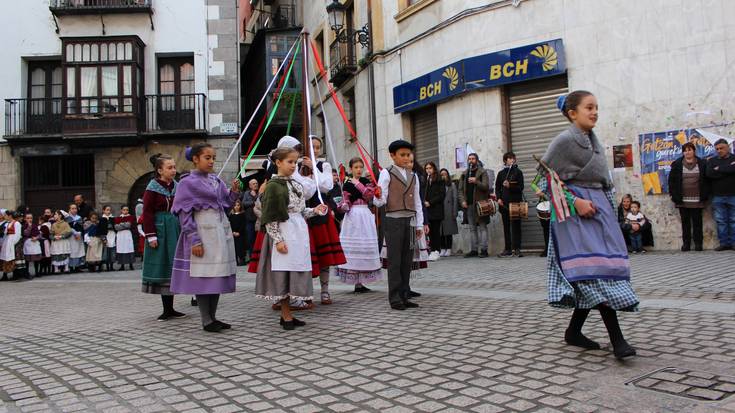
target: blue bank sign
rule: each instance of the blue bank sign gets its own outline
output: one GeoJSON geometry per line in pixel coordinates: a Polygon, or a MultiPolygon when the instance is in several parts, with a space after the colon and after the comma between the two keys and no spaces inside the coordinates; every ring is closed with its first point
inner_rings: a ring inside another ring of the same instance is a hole
{"type": "Polygon", "coordinates": [[[562,74],[567,70],[562,39],[549,41],[464,59],[397,86],[393,90],[394,113],[400,113],[430,104],[476,89],[489,88],[512,83],[562,74]]]}

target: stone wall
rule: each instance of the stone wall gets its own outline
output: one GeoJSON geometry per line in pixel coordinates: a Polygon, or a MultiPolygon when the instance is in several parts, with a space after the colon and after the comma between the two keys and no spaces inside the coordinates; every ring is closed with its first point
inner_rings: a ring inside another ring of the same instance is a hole
{"type": "Polygon", "coordinates": [[[10,147],[6,144],[0,144],[0,208],[13,209],[17,207],[20,202],[20,170],[18,160],[11,155],[10,147]]]}
{"type": "Polygon", "coordinates": [[[239,124],[238,103],[239,99],[238,86],[238,78],[239,74],[238,59],[239,38],[237,32],[237,2],[230,0],[209,0],[206,15],[207,20],[208,66],[208,82],[209,128],[212,134],[221,134],[220,125],[224,122],[233,122],[239,124]]]}

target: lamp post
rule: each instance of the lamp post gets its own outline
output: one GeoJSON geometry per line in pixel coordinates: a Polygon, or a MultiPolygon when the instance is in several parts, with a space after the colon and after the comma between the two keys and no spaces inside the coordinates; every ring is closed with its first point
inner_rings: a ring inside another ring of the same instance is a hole
{"type": "Polygon", "coordinates": [[[369,29],[367,24],[358,30],[345,28],[345,19],[347,7],[338,0],[332,0],[332,2],[325,7],[329,16],[329,20],[330,28],[335,32],[337,41],[341,43],[347,43],[351,41],[358,43],[364,48],[369,47],[370,45],[370,36],[369,29]]]}

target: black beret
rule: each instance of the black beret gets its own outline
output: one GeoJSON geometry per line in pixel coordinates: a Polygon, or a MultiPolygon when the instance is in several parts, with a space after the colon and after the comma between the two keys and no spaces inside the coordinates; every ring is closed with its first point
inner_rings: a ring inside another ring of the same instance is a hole
{"type": "Polygon", "coordinates": [[[395,153],[400,149],[406,148],[407,149],[414,150],[414,145],[407,141],[398,139],[392,142],[388,147],[389,153],[395,153]]]}

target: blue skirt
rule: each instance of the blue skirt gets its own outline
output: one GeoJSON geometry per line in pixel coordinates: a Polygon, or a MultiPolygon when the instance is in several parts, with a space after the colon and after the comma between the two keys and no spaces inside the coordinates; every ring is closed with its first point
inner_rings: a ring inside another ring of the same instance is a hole
{"type": "Polygon", "coordinates": [[[630,269],[624,240],[619,228],[613,208],[613,193],[599,189],[582,188],[570,186],[579,197],[593,201],[597,209],[597,214],[592,218],[573,217],[562,223],[552,222],[547,261],[547,275],[548,301],[554,307],[590,309],[602,304],[619,311],[637,311],[639,300],[634,291],[630,282],[630,269]]]}

